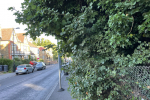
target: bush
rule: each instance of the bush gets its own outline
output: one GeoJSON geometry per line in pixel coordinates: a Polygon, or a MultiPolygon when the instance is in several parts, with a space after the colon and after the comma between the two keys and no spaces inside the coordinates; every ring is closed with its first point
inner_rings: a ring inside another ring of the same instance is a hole
{"type": "Polygon", "coordinates": [[[64,61],[64,60],[61,56],[61,62],[63,65],[64,61]]]}
{"type": "MultiPolygon", "coordinates": [[[[150,0],[79,0],[82,2],[69,1],[63,0],[57,4],[51,2],[50,6],[47,6],[47,2],[40,2],[40,0],[35,0],[29,4],[22,4],[24,9],[24,6],[28,8],[22,12],[16,12],[15,15],[17,15],[17,22],[22,23],[30,25],[25,21],[29,19],[25,16],[28,16],[38,23],[37,24],[31,23],[31,28],[27,31],[35,31],[35,28],[37,28],[36,33],[40,32],[41,29],[50,33],[47,35],[55,35],[59,39],[63,41],[63,43],[61,43],[60,50],[64,52],[68,52],[73,54],[74,60],[68,71],[70,74],[69,78],[70,88],[72,96],[81,100],[126,100],[128,96],[133,95],[131,89],[126,86],[127,82],[121,81],[125,79],[122,77],[127,75],[125,69],[127,67],[135,66],[139,64],[143,64],[144,65],[150,63],[150,56],[149,52],[150,48],[150,25],[149,8],[150,0]],[[42,7],[38,9],[31,7],[29,7],[38,3],[39,6],[44,6],[48,11],[43,13],[46,15],[53,15],[58,11],[55,17],[51,18],[52,17],[47,18],[47,16],[41,16],[42,21],[38,19],[39,13],[42,9],[42,7]],[[50,27],[55,25],[59,26],[50,29],[50,27]],[[64,16],[60,16],[59,14],[65,13],[64,16]],[[24,20],[20,20],[20,15],[24,20]],[[56,33],[51,33],[50,31],[54,31],[56,33]],[[44,27],[38,27],[36,26],[41,26],[44,25],[44,27]],[[49,23],[46,26],[45,22],[49,23]],[[71,9],[74,8],[74,11],[71,9]],[[59,19],[56,21],[55,19],[59,19]],[[51,12],[51,14],[48,13],[51,12]]],[[[36,38],[33,32],[29,34],[36,38]]]]}
{"type": "Polygon", "coordinates": [[[21,61],[21,59],[19,58],[14,58],[15,61],[21,61]]]}
{"type": "Polygon", "coordinates": [[[43,59],[39,59],[38,62],[44,62],[44,60],[43,59]]]}
{"type": "Polygon", "coordinates": [[[22,64],[29,64],[30,60],[28,59],[24,59],[23,61],[22,59],[22,64]]]}
{"type": "Polygon", "coordinates": [[[13,62],[13,61],[9,59],[1,58],[0,59],[0,65],[8,65],[8,71],[12,71],[12,67],[11,69],[13,62]]]}
{"type": "Polygon", "coordinates": [[[34,57],[36,58],[32,61],[37,61],[37,57],[34,57]]]}
{"type": "Polygon", "coordinates": [[[31,60],[31,55],[28,56],[29,60],[31,60]]]}
{"type": "Polygon", "coordinates": [[[15,61],[15,68],[19,65],[23,64],[22,61],[15,61]]]}

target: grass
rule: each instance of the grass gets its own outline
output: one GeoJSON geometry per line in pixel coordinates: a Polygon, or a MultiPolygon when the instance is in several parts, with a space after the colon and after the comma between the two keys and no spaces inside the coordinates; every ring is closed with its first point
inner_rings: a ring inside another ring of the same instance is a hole
{"type": "Polygon", "coordinates": [[[0,73],[1,74],[13,73],[11,72],[13,71],[3,72],[5,71],[1,72],[0,73]]]}

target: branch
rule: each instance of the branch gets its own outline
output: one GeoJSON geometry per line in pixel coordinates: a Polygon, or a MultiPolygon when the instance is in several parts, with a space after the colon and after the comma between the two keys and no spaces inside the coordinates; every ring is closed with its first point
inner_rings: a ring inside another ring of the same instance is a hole
{"type": "Polygon", "coordinates": [[[132,15],[133,19],[132,26],[129,33],[127,34],[131,33],[133,27],[134,21],[134,17],[132,15]]]}

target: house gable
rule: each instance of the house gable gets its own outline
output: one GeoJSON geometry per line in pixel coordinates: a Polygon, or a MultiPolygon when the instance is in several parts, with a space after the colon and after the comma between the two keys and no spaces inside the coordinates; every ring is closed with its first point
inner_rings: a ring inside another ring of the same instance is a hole
{"type": "Polygon", "coordinates": [[[18,42],[19,40],[14,32],[14,36],[13,37],[13,32],[10,39],[10,41],[18,42]]]}
{"type": "Polygon", "coordinates": [[[28,45],[28,40],[26,35],[23,35],[26,33],[17,33],[17,37],[19,40],[21,42],[27,45],[28,45]]]}
{"type": "Polygon", "coordinates": [[[2,40],[6,41],[10,41],[13,33],[13,28],[3,28],[5,29],[1,29],[2,40]]]}
{"type": "Polygon", "coordinates": [[[26,33],[18,33],[16,34],[18,39],[19,39],[19,41],[23,43],[24,41],[24,37],[26,36],[22,35],[26,33]]]}
{"type": "Polygon", "coordinates": [[[29,45],[28,41],[26,36],[24,36],[24,43],[29,45]]]}
{"type": "Polygon", "coordinates": [[[14,28],[3,28],[5,29],[1,29],[1,33],[2,41],[13,41],[18,42],[18,39],[14,30],[12,29],[14,28]],[[14,33],[14,34],[13,35],[13,33],[14,33]]]}

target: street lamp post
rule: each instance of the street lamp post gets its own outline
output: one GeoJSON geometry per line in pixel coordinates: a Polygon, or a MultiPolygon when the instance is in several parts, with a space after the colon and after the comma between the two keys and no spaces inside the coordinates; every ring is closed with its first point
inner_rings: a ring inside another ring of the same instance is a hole
{"type": "Polygon", "coordinates": [[[13,72],[15,72],[15,62],[14,57],[15,57],[14,44],[14,30],[16,29],[20,29],[18,26],[17,28],[13,28],[13,72]]]}
{"type": "Polygon", "coordinates": [[[2,37],[0,37],[0,55],[2,59],[3,57],[1,46],[1,41],[2,37]]]}
{"type": "MultiPolygon", "coordinates": [[[[61,85],[61,60],[59,52],[58,53],[58,58],[59,70],[59,88],[58,92],[64,91],[64,90],[61,85]]],[[[57,44],[59,48],[58,42],[58,40],[57,38],[57,44]]]]}

